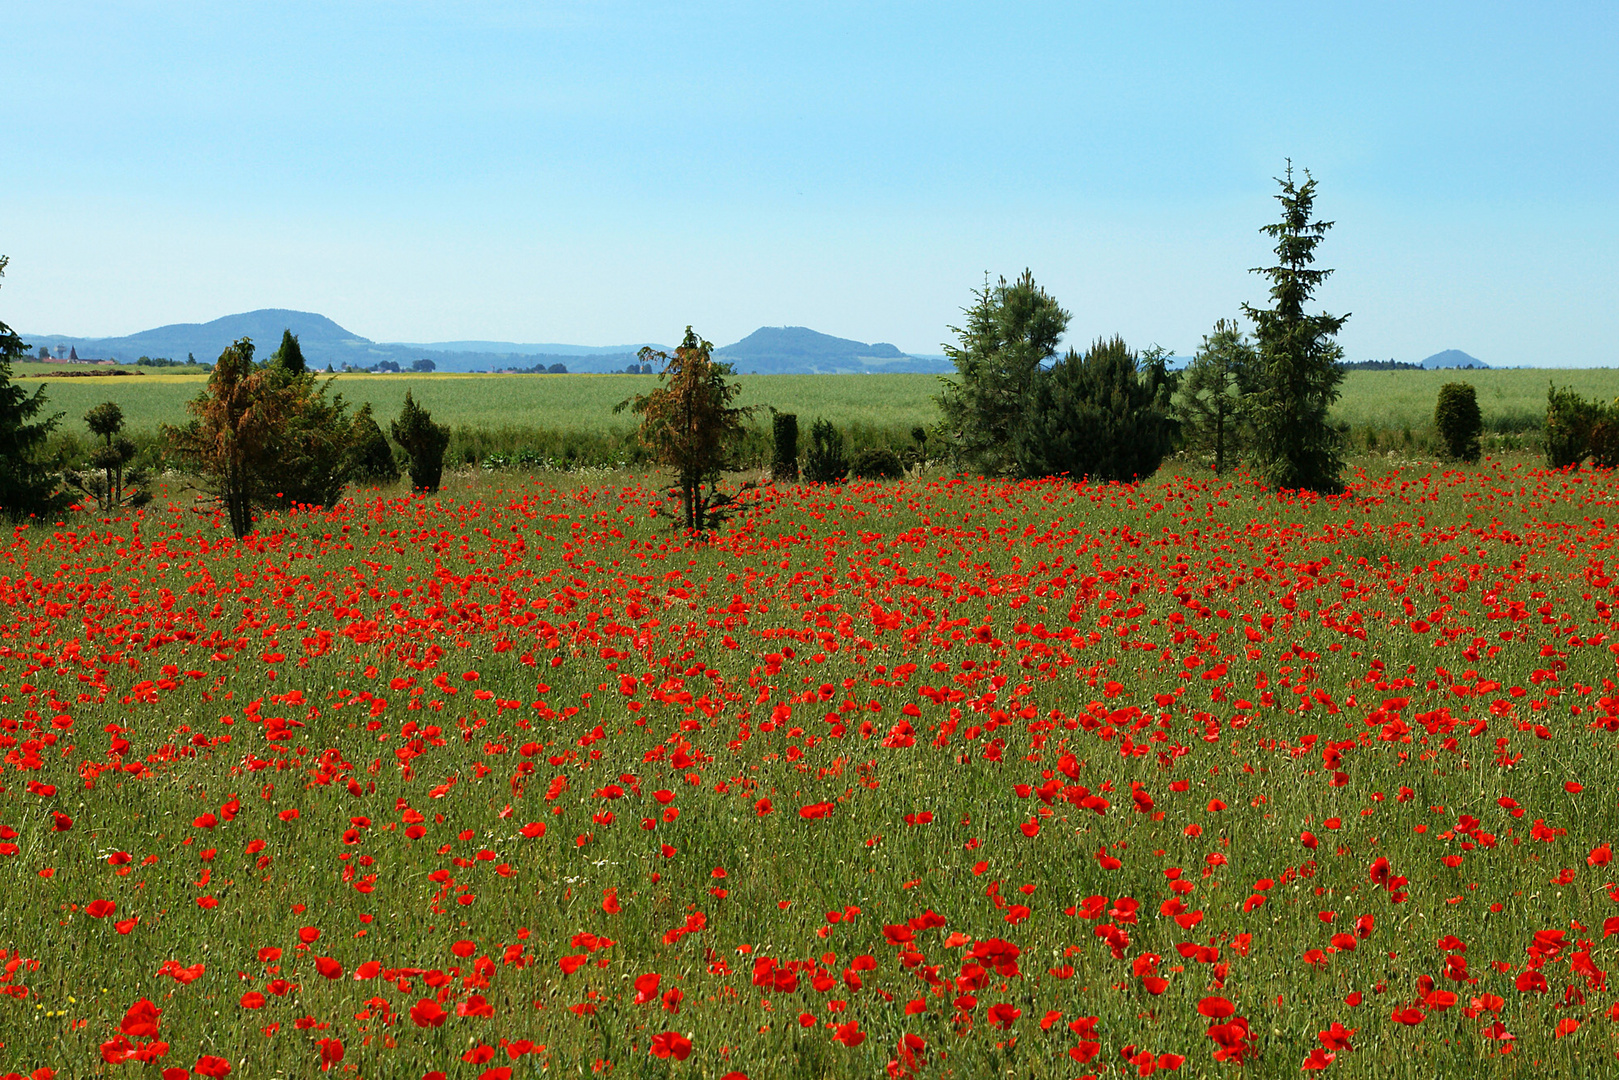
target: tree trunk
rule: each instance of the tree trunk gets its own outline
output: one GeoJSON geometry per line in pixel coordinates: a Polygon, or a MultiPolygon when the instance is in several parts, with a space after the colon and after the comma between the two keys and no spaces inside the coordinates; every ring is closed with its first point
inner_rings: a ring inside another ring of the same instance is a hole
{"type": "Polygon", "coordinates": [[[684,518],[685,527],[689,530],[697,529],[697,519],[696,492],[692,478],[689,474],[683,474],[681,478],[684,518]]]}
{"type": "Polygon", "coordinates": [[[223,494],[231,527],[234,535],[238,539],[244,537],[252,528],[252,510],[242,471],[237,466],[229,466],[226,471],[223,494]]]}

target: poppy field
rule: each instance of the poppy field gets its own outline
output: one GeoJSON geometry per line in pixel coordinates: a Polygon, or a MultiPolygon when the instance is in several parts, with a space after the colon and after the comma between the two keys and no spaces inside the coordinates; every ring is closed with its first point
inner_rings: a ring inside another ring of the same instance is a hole
{"type": "Polygon", "coordinates": [[[131,516],[7,533],[0,569],[0,1076],[85,1077],[965,1077],[1605,1075],[1619,1064],[1619,789],[1619,486],[1611,475],[1493,461],[1473,470],[1358,472],[1343,497],[1275,495],[1239,479],[1167,472],[1137,486],[965,480],[758,488],[719,534],[697,541],[670,532],[657,478],[540,476],[425,498],[360,492],[332,511],[268,515],[239,543],[220,523],[163,498],[131,516]]]}

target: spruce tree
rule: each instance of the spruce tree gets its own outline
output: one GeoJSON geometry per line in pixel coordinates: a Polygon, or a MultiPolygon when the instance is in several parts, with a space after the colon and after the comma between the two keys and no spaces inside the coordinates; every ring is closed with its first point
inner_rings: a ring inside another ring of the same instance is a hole
{"type": "Polygon", "coordinates": [[[1252,270],[1269,278],[1272,307],[1258,308],[1244,304],[1244,313],[1254,321],[1262,374],[1253,409],[1256,465],[1261,478],[1272,487],[1333,493],[1341,490],[1342,443],[1328,422],[1328,411],[1338,397],[1343,349],[1333,338],[1349,317],[1304,311],[1314,292],[1333,271],[1312,268],[1316,248],[1333,223],[1312,219],[1316,182],[1305,169],[1305,183],[1296,186],[1290,161],[1277,198],[1283,209],[1282,220],[1262,229],[1276,241],[1277,265],[1252,270]]]}
{"type": "MultiPolygon", "coordinates": [[[[0,514],[15,520],[48,514],[60,507],[56,478],[39,455],[45,441],[60,419],[59,415],[38,419],[46,404],[43,385],[30,394],[11,380],[11,362],[25,357],[30,347],[4,322],[0,320],[0,514]]],[[[0,255],[0,276],[4,275],[8,257],[0,255]]]]}

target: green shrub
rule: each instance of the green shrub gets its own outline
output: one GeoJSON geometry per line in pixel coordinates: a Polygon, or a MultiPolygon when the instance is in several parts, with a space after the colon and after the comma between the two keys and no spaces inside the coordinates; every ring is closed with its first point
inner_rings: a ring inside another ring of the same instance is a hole
{"type": "Polygon", "coordinates": [[[391,437],[404,448],[409,460],[409,472],[413,490],[437,492],[442,478],[444,453],[450,441],[450,430],[447,426],[433,422],[430,413],[414,403],[411,393],[407,391],[400,416],[391,426],[391,437]]]}
{"type": "Polygon", "coordinates": [[[894,479],[904,476],[905,467],[899,455],[894,451],[886,447],[869,447],[859,451],[853,456],[850,467],[852,474],[861,479],[894,479]]]}
{"type": "Polygon", "coordinates": [[[1480,436],[1482,429],[1482,417],[1477,401],[1475,387],[1469,383],[1448,383],[1440,388],[1434,413],[1435,424],[1450,456],[1468,463],[1476,462],[1481,455],[1480,436]]]}
{"type": "MultiPolygon", "coordinates": [[[[1550,468],[1576,467],[1592,454],[1594,433],[1600,425],[1612,425],[1615,420],[1612,409],[1595,400],[1587,399],[1570,389],[1549,387],[1544,434],[1545,460],[1550,468]]],[[[1606,451],[1613,439],[1605,433],[1602,442],[1606,451]]]]}
{"type": "Polygon", "coordinates": [[[361,407],[352,420],[350,430],[348,471],[353,480],[360,483],[371,484],[391,483],[399,479],[401,471],[387,440],[373,416],[369,401],[361,407]]]}
{"type": "Polygon", "coordinates": [[[799,477],[798,454],[798,427],[796,414],[776,412],[772,417],[773,451],[771,470],[776,481],[796,481],[799,477]]]}
{"type": "Polygon", "coordinates": [[[1065,474],[1075,479],[1130,481],[1155,473],[1175,434],[1167,412],[1170,387],[1161,363],[1149,364],[1145,373],[1138,368],[1138,356],[1117,336],[1110,340],[1098,340],[1082,358],[1073,351],[1049,370],[1041,370],[1025,399],[1021,421],[1012,439],[1012,454],[1022,476],[1034,477],[1065,474]]]}
{"type": "Polygon", "coordinates": [[[843,436],[829,420],[817,419],[811,428],[811,446],[806,456],[803,471],[803,479],[817,483],[835,483],[844,479],[848,471],[848,464],[845,453],[843,436]]]}

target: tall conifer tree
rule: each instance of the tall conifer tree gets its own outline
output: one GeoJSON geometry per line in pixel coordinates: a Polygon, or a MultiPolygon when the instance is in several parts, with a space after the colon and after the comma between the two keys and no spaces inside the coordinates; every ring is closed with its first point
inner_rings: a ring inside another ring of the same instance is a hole
{"type": "Polygon", "coordinates": [[[1276,241],[1277,265],[1252,270],[1270,279],[1271,308],[1244,307],[1245,314],[1254,322],[1262,374],[1253,409],[1256,463],[1260,476],[1273,488],[1307,489],[1327,493],[1341,491],[1342,443],[1328,422],[1328,410],[1338,397],[1343,349],[1333,338],[1349,317],[1306,313],[1305,308],[1317,288],[1333,271],[1312,268],[1316,247],[1334,223],[1312,219],[1316,182],[1305,169],[1305,183],[1296,186],[1290,160],[1277,198],[1283,209],[1282,220],[1262,229],[1276,241]]]}
{"type": "Polygon", "coordinates": [[[1033,278],[1028,269],[1012,284],[1004,279],[975,291],[976,302],[965,310],[966,326],[950,328],[959,341],[943,349],[958,371],[953,377],[942,378],[943,389],[936,399],[942,413],[939,429],[947,453],[957,463],[991,475],[1009,474],[1017,469],[1011,443],[1022,422],[1025,396],[1034,384],[1042,363],[1056,355],[1057,346],[1071,317],[1033,278]]]}
{"type": "MultiPolygon", "coordinates": [[[[55,477],[40,455],[46,439],[59,420],[59,415],[36,420],[46,405],[43,385],[29,395],[11,379],[11,362],[25,356],[29,348],[9,326],[0,321],[0,514],[16,519],[49,513],[60,506],[55,477]]],[[[0,277],[4,273],[9,258],[0,255],[0,277]]]]}

